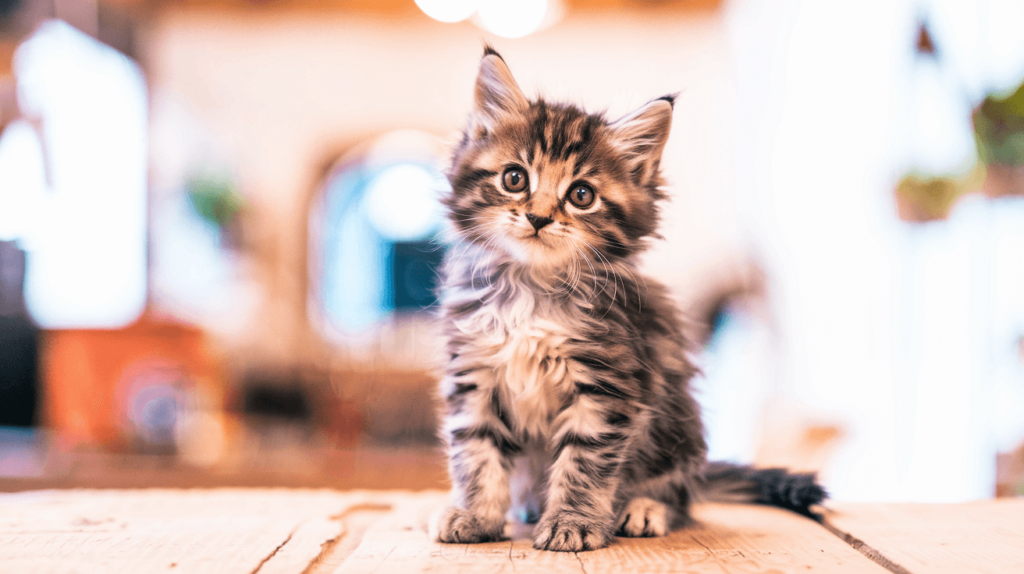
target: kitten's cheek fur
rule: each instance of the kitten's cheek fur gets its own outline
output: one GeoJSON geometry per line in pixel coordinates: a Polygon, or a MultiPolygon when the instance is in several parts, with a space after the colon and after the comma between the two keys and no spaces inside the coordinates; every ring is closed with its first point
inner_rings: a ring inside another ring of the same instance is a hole
{"type": "Polygon", "coordinates": [[[504,520],[498,521],[488,521],[467,510],[455,507],[448,507],[434,513],[430,518],[428,526],[428,531],[430,538],[438,542],[451,543],[476,543],[503,540],[504,520]]]}

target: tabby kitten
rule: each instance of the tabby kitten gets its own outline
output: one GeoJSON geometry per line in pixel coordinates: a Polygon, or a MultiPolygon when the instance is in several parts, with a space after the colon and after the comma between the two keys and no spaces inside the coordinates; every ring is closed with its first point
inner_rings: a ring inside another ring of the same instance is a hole
{"type": "Polygon", "coordinates": [[[669,133],[674,96],[660,97],[614,123],[573,106],[526,99],[500,55],[488,46],[481,61],[471,118],[453,157],[449,175],[452,191],[445,202],[460,244],[449,251],[441,297],[450,360],[440,386],[447,410],[441,433],[448,449],[455,504],[432,517],[432,537],[443,542],[483,542],[502,538],[507,516],[534,523],[535,548],[573,552],[606,546],[613,536],[659,536],[687,521],[690,499],[712,489],[733,498],[779,505],[805,513],[825,495],[810,476],[708,463],[699,409],[687,386],[694,374],[675,309],[664,287],[639,275],[636,258],[655,231],[662,192],[659,160],[669,133]]]}

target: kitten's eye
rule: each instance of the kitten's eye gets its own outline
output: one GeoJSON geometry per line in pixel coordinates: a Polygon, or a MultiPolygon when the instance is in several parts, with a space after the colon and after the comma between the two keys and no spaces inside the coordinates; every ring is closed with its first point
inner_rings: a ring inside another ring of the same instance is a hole
{"type": "Polygon", "coordinates": [[[595,195],[593,191],[589,186],[583,185],[577,185],[572,187],[569,193],[569,200],[577,207],[582,208],[586,208],[592,205],[595,199],[595,195]]]}
{"type": "Polygon", "coordinates": [[[524,192],[528,186],[528,181],[526,173],[522,169],[513,167],[505,170],[502,179],[502,183],[505,190],[514,193],[524,192]]]}

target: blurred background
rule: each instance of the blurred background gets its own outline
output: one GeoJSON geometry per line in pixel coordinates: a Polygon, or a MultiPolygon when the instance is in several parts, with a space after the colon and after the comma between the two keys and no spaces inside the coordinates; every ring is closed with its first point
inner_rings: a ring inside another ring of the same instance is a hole
{"type": "Polygon", "coordinates": [[[263,485],[353,487],[445,487],[444,459],[435,437],[435,376],[440,344],[431,320],[444,221],[438,202],[448,148],[465,120],[484,40],[501,51],[525,92],[623,114],[662,94],[680,92],[663,167],[672,190],[659,242],[644,258],[644,271],[668,284],[686,311],[705,375],[695,384],[705,410],[711,458],[818,471],[834,498],[844,500],[948,502],[1024,494],[1024,88],[1024,4],[1011,0],[836,0],[829,3],[758,0],[0,0],[0,488],[263,485]]]}

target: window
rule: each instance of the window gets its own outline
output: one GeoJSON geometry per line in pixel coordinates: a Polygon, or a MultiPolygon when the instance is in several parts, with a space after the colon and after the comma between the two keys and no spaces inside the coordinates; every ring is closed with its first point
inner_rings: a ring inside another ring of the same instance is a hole
{"type": "Polygon", "coordinates": [[[372,339],[365,336],[404,320],[413,323],[434,305],[438,270],[445,250],[439,236],[445,219],[439,199],[448,184],[437,167],[436,137],[417,132],[403,131],[388,134],[373,142],[368,148],[344,159],[326,177],[312,214],[313,255],[312,276],[314,321],[329,338],[356,347],[372,339]]]}

